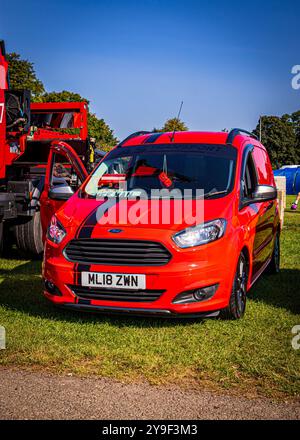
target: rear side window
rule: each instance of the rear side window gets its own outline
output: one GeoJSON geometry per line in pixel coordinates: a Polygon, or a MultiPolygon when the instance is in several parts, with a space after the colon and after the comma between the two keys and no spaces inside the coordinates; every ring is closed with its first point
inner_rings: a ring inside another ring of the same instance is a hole
{"type": "Polygon", "coordinates": [[[245,168],[245,173],[242,180],[243,184],[243,190],[242,188],[244,198],[250,198],[253,193],[257,185],[257,177],[256,170],[252,154],[250,153],[248,156],[245,168]]]}
{"type": "Polygon", "coordinates": [[[272,185],[274,184],[272,167],[268,156],[266,152],[261,148],[255,146],[254,150],[253,155],[257,171],[258,183],[261,184],[265,184],[272,185]]]}

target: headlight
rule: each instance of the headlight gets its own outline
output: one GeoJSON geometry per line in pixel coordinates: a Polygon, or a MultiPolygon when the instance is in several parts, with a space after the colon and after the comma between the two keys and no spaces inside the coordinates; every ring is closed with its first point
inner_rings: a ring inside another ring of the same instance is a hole
{"type": "Polygon", "coordinates": [[[66,235],[66,232],[64,228],[61,224],[57,219],[55,215],[53,215],[50,222],[47,233],[47,238],[51,241],[56,244],[60,244],[66,235]]]}
{"type": "Polygon", "coordinates": [[[226,220],[222,219],[217,219],[212,221],[204,223],[200,225],[186,229],[176,234],[172,237],[175,243],[181,248],[185,248],[202,245],[216,240],[220,238],[224,235],[226,227],[226,220]]]}

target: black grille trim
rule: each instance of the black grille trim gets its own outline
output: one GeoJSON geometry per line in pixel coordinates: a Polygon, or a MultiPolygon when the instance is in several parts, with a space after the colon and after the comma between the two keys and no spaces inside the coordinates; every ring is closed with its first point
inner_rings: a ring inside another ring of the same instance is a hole
{"type": "Polygon", "coordinates": [[[173,255],[159,242],[136,240],[104,239],[84,238],[71,240],[67,245],[64,251],[64,255],[69,261],[86,264],[115,265],[154,266],[164,265],[168,263],[173,255]]]}
{"type": "Polygon", "coordinates": [[[115,289],[111,289],[88,287],[84,286],[68,285],[68,286],[72,291],[79,299],[90,300],[98,300],[135,302],[153,302],[159,299],[166,290],[154,290],[146,289],[148,290],[115,289]]]}

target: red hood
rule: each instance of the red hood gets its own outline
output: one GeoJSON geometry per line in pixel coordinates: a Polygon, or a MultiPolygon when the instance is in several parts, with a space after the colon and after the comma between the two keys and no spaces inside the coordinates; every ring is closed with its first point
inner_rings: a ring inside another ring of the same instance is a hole
{"type": "Polygon", "coordinates": [[[234,198],[230,195],[218,199],[202,200],[190,200],[185,207],[181,200],[173,200],[169,201],[161,200],[148,201],[148,200],[133,201],[109,199],[108,201],[91,199],[82,199],[74,195],[57,213],[59,218],[66,227],[78,227],[85,224],[89,225],[90,219],[93,215],[93,221],[95,226],[99,222],[105,226],[114,228],[118,227],[122,228],[131,227],[140,228],[163,229],[178,231],[190,226],[217,218],[228,218],[234,198]]]}

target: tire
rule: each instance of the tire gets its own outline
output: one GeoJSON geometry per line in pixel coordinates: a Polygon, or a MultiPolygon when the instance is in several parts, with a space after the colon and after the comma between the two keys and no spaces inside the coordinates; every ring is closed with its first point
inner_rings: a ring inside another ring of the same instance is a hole
{"type": "Polygon", "coordinates": [[[26,222],[15,226],[15,232],[16,244],[19,250],[23,251],[28,255],[34,257],[42,256],[43,250],[42,229],[40,217],[40,212],[36,211],[34,215],[26,222]]]}
{"type": "Polygon", "coordinates": [[[243,252],[239,256],[238,262],[231,293],[228,306],[227,308],[221,311],[221,318],[229,320],[236,320],[242,318],[244,315],[246,307],[247,290],[248,270],[248,266],[246,258],[243,252]]]}
{"type": "Polygon", "coordinates": [[[270,274],[278,274],[280,270],[280,236],[278,232],[277,231],[274,241],[274,247],[272,255],[271,260],[268,266],[267,271],[270,274]]]}

